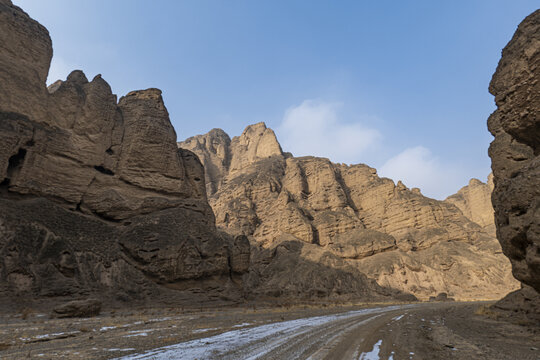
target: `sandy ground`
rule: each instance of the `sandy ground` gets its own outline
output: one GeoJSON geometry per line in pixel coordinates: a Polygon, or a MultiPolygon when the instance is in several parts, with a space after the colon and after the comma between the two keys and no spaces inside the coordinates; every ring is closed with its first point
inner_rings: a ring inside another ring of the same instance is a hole
{"type": "Polygon", "coordinates": [[[178,309],[161,309],[132,312],[104,313],[98,317],[86,319],[50,319],[44,314],[22,314],[1,317],[0,334],[0,359],[53,359],[57,358],[76,359],[106,359],[113,358],[138,359],[367,359],[540,359],[540,328],[498,320],[485,315],[485,303],[426,303],[368,307],[359,306],[328,308],[299,307],[266,309],[246,308],[213,311],[185,312],[178,309]]]}

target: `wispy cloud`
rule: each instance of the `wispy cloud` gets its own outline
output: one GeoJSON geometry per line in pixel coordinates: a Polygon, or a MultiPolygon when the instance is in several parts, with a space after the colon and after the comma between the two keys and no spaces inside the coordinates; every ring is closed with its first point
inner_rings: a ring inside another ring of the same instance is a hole
{"type": "Polygon", "coordinates": [[[396,181],[400,180],[408,187],[419,187],[424,195],[438,199],[443,199],[455,192],[461,187],[467,184],[470,175],[466,174],[463,168],[450,164],[443,163],[438,157],[434,156],[430,150],[422,146],[415,146],[417,147],[408,148],[397,155],[387,160],[383,166],[378,171],[379,175],[390,178],[396,181]]]}
{"type": "Polygon", "coordinates": [[[336,162],[358,163],[362,155],[382,137],[378,130],[364,126],[358,119],[352,122],[339,118],[339,111],[343,104],[314,100],[305,100],[300,105],[287,109],[280,125],[276,130],[284,151],[290,151],[296,156],[312,155],[316,156],[327,157],[336,162]]]}

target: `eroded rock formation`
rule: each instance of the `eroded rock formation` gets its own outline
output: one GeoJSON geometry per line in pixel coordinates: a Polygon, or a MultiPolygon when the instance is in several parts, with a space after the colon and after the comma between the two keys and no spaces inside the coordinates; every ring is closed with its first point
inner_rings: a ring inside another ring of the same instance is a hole
{"type": "Polygon", "coordinates": [[[98,75],[90,82],[81,71],[73,71],[65,81],[58,81],[47,89],[45,84],[52,55],[52,44],[46,29],[9,1],[0,0],[0,301],[62,296],[79,297],[94,293],[117,300],[178,299],[183,297],[171,289],[201,291],[207,282],[214,289],[197,298],[227,296],[226,288],[235,289],[234,278],[246,271],[249,263],[249,243],[218,232],[212,210],[207,202],[203,168],[195,153],[176,147],[176,136],[159,90],[152,89],[130,92],[118,102],[109,85],[98,75]]]}
{"type": "MultiPolygon", "coordinates": [[[[0,0],[0,303],[56,298],[82,298],[96,293],[106,300],[131,301],[212,301],[225,298],[250,297],[328,298],[411,299],[407,293],[425,299],[442,292],[459,299],[499,298],[517,285],[492,233],[485,186],[474,181],[444,202],[426,198],[417,190],[378,176],[376,170],[365,165],[335,164],[324,158],[296,157],[283,152],[273,131],[261,123],[247,127],[241,136],[232,139],[220,129],[187,139],[177,148],[176,137],[159,89],[134,91],[118,100],[100,75],[89,81],[81,71],[73,71],[65,81],[58,81],[47,88],[45,83],[53,49],[48,31],[8,0],[0,0]]],[[[490,129],[496,138],[490,150],[495,178],[494,200],[498,230],[505,253],[510,257],[517,278],[538,290],[538,105],[538,12],[523,23],[506,50],[490,87],[499,107],[490,119],[490,129]]]]}
{"type": "MultiPolygon", "coordinates": [[[[449,201],[438,201],[425,197],[417,190],[410,190],[402,183],[379,177],[376,170],[365,165],[334,164],[326,158],[306,157],[297,158],[283,152],[272,130],[260,123],[247,127],[241,136],[230,139],[222,130],[213,130],[207,134],[190,138],[178,145],[196,153],[209,170],[205,174],[207,183],[214,185],[208,192],[210,204],[214,210],[218,227],[230,233],[248,235],[255,247],[250,278],[258,278],[265,274],[267,280],[258,282],[253,291],[263,290],[272,272],[268,270],[273,258],[260,260],[257,253],[295,257],[296,264],[309,263],[325,264],[326,268],[353,273],[363,273],[383,286],[409,293],[425,299],[443,292],[458,299],[499,298],[518,285],[511,276],[509,263],[501,253],[499,243],[484,227],[489,227],[489,221],[483,191],[479,195],[473,180],[460,205],[456,206],[449,201]],[[299,256],[283,255],[287,250],[299,256]]],[[[323,274],[302,275],[306,283],[323,274]]],[[[327,293],[338,290],[322,286],[327,293]]],[[[295,286],[288,284],[291,293],[295,286]]]]}
{"type": "Polygon", "coordinates": [[[493,235],[495,235],[494,211],[491,201],[491,196],[493,189],[493,175],[489,174],[487,183],[484,183],[477,179],[471,179],[468,185],[460,189],[457,193],[446,198],[445,201],[453,204],[458,207],[467,218],[483,227],[483,229],[493,235]]]}
{"type": "Polygon", "coordinates": [[[535,305],[537,315],[540,320],[540,235],[540,44],[540,9],[526,18],[519,26],[512,39],[503,50],[501,59],[491,81],[489,90],[495,97],[497,109],[488,119],[488,128],[495,138],[491,144],[489,151],[492,162],[494,181],[493,201],[498,237],[505,255],[510,259],[514,276],[526,286],[533,287],[514,295],[522,307],[535,305]]]}

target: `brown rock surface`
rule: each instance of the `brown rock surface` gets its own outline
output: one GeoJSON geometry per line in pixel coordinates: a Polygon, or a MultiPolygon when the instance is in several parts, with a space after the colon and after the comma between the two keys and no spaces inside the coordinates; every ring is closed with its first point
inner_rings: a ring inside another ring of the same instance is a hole
{"type": "MultiPolygon", "coordinates": [[[[261,123],[248,126],[241,136],[232,138],[218,129],[178,144],[159,90],[152,89],[130,92],[118,102],[109,85],[98,75],[90,82],[81,71],[73,71],[66,80],[44,86],[53,50],[47,30],[8,0],[0,1],[0,269],[0,303],[27,302],[37,299],[85,297],[92,293],[116,301],[212,301],[239,296],[240,282],[244,282],[244,296],[306,298],[363,299],[407,298],[406,292],[425,299],[442,292],[459,299],[498,298],[517,287],[499,245],[490,233],[485,200],[486,191],[476,182],[445,203],[424,197],[419,191],[377,176],[376,170],[364,165],[335,164],[324,158],[296,157],[282,151],[273,131],[261,123]]],[[[500,109],[490,118],[490,129],[496,138],[490,149],[495,177],[494,201],[500,242],[513,263],[515,277],[536,288],[538,281],[538,122],[537,111],[538,15],[531,15],[508,46],[490,88],[500,109]]]]}
{"type": "Polygon", "coordinates": [[[52,54],[52,44],[47,29],[33,20],[19,8],[15,6],[8,0],[0,0],[0,22],[1,26],[0,39],[0,51],[2,55],[0,59],[0,95],[0,108],[7,112],[18,112],[25,116],[32,117],[38,122],[46,121],[42,117],[46,110],[47,104],[47,89],[43,86],[46,81],[52,54]]]}
{"type": "MultiPolygon", "coordinates": [[[[418,191],[408,189],[400,182],[396,185],[392,180],[378,177],[376,170],[365,165],[351,165],[335,164],[325,158],[307,157],[297,158],[283,152],[272,131],[261,123],[249,126],[241,135],[228,142],[229,137],[221,131],[215,130],[205,135],[193,137],[178,145],[194,152],[208,163],[207,168],[220,170],[206,172],[207,183],[217,184],[208,194],[210,203],[215,213],[218,227],[230,233],[248,235],[255,247],[250,274],[269,274],[273,257],[260,257],[257,248],[265,249],[261,254],[281,252],[290,254],[281,257],[295,259],[291,268],[325,265],[326,271],[344,271],[354,277],[362,272],[382,286],[399,290],[425,299],[444,292],[458,299],[499,298],[515,288],[517,284],[511,275],[509,263],[501,253],[499,244],[484,226],[470,219],[484,219],[484,215],[476,212],[486,210],[467,197],[464,201],[470,209],[467,216],[453,203],[426,198],[418,191]],[[285,241],[293,245],[281,246],[285,241]]],[[[264,275],[267,280],[247,282],[254,292],[271,290],[268,285],[272,276],[264,275]]],[[[324,276],[320,267],[316,276],[312,272],[295,271],[304,283],[311,282],[317,276],[324,276]]],[[[289,293],[309,291],[300,285],[288,282],[289,293]]],[[[324,296],[332,292],[329,287],[322,286],[324,296]]]]}
{"type": "Polygon", "coordinates": [[[176,147],[176,134],[171,124],[159,90],[151,89],[131,92],[117,102],[111,88],[98,74],[90,83],[81,71],[73,71],[65,81],[57,81],[47,89],[45,82],[52,53],[51,42],[47,30],[9,1],[1,0],[0,8],[0,302],[14,302],[55,297],[82,297],[95,292],[105,299],[128,301],[152,298],[167,302],[193,298],[192,290],[199,292],[209,288],[197,301],[219,297],[236,296],[241,294],[230,273],[245,273],[249,259],[249,244],[217,231],[212,210],[206,200],[203,166],[194,153],[176,147]]]}
{"type": "Polygon", "coordinates": [[[327,251],[321,250],[320,246],[303,242],[291,237],[284,236],[281,240],[268,247],[256,246],[252,247],[252,259],[251,268],[248,274],[244,276],[245,288],[248,293],[247,298],[256,298],[266,300],[274,298],[297,300],[310,300],[355,301],[361,300],[376,301],[391,299],[396,299],[404,301],[416,301],[415,297],[395,289],[381,286],[354,267],[348,264],[341,258],[327,251]]]}
{"type": "Polygon", "coordinates": [[[220,186],[219,181],[224,178],[224,174],[227,173],[230,163],[230,145],[231,141],[229,136],[221,129],[213,129],[205,135],[188,138],[183,142],[185,148],[196,152],[204,167],[205,172],[206,192],[210,195],[214,194],[220,186]]]}
{"type": "Polygon", "coordinates": [[[468,185],[460,189],[457,193],[446,198],[445,201],[453,204],[458,207],[465,216],[470,220],[478,224],[491,234],[495,234],[494,212],[491,200],[491,195],[494,187],[492,174],[489,174],[487,183],[484,183],[477,179],[471,179],[468,185]]]}
{"type": "MultiPolygon", "coordinates": [[[[519,26],[511,40],[503,50],[501,59],[491,81],[489,90],[495,97],[497,109],[488,119],[488,128],[495,138],[491,144],[489,154],[491,158],[495,185],[492,198],[495,211],[495,220],[497,228],[497,235],[504,253],[511,260],[514,277],[526,285],[540,293],[540,81],[540,9],[526,18],[519,26]]],[[[526,298],[535,299],[537,313],[540,313],[539,297],[530,295],[529,289],[526,298]]],[[[520,295],[513,295],[514,300],[520,295]]]]}
{"type": "Polygon", "coordinates": [[[52,313],[52,317],[60,318],[81,317],[91,317],[99,315],[101,310],[102,304],[99,300],[95,299],[87,299],[85,300],[76,300],[65,303],[58,306],[54,308],[52,313]]]}

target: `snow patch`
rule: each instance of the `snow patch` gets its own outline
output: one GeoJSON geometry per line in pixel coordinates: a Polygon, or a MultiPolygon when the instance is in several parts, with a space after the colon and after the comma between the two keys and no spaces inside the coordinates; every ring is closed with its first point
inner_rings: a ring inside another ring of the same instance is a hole
{"type": "Polygon", "coordinates": [[[26,342],[27,341],[32,341],[36,340],[54,338],[65,335],[70,335],[75,334],[81,332],[79,331],[73,331],[69,332],[63,332],[53,333],[47,334],[37,335],[33,337],[20,337],[19,339],[26,342]]]}
{"type": "Polygon", "coordinates": [[[251,325],[251,323],[241,323],[243,324],[238,324],[231,327],[234,328],[245,327],[251,325]]]}
{"type": "Polygon", "coordinates": [[[361,354],[359,360],[378,360],[380,359],[379,354],[381,343],[382,345],[382,340],[380,340],[376,343],[375,343],[373,348],[370,352],[364,353],[361,354]]]}
{"type": "Polygon", "coordinates": [[[109,330],[114,329],[117,327],[115,326],[105,326],[99,329],[101,330],[98,331],[105,331],[109,330]]]}
{"type": "Polygon", "coordinates": [[[161,318],[151,319],[148,321],[153,322],[158,322],[171,320],[174,318],[172,317],[165,317],[161,318]]]}
{"type": "Polygon", "coordinates": [[[136,349],[134,348],[112,348],[108,349],[104,349],[104,350],[112,352],[119,351],[132,351],[136,349]]]}
{"type": "Polygon", "coordinates": [[[129,334],[122,337],[125,337],[123,338],[131,337],[144,336],[148,336],[148,334],[157,330],[161,330],[163,328],[159,328],[157,329],[152,329],[134,330],[128,331],[129,334]]]}
{"type": "Polygon", "coordinates": [[[218,328],[203,328],[205,329],[200,329],[192,330],[192,333],[202,333],[211,331],[216,330],[218,330],[218,328]]]}
{"type": "Polygon", "coordinates": [[[131,334],[123,336],[124,338],[133,337],[144,336],[148,336],[148,333],[146,332],[138,332],[140,333],[131,334]]]}

